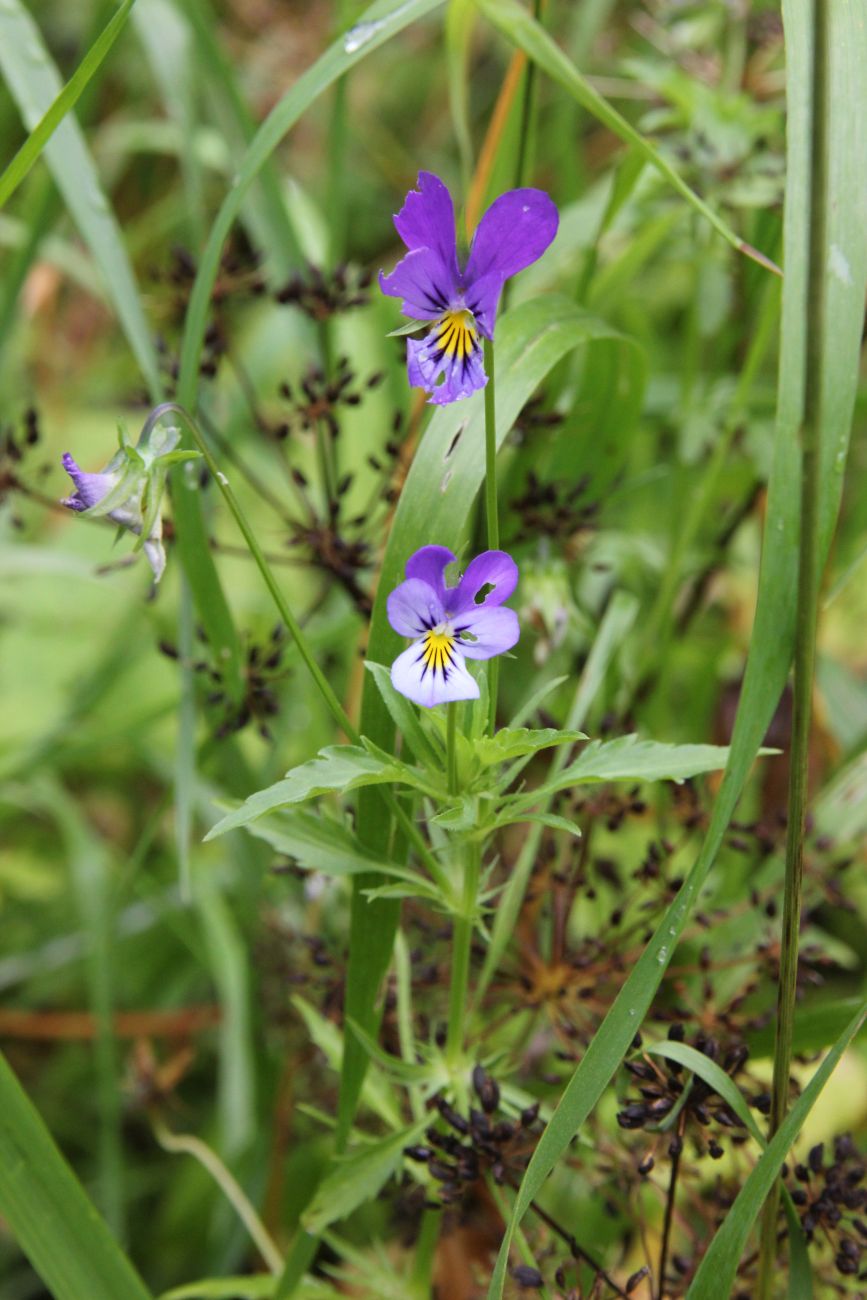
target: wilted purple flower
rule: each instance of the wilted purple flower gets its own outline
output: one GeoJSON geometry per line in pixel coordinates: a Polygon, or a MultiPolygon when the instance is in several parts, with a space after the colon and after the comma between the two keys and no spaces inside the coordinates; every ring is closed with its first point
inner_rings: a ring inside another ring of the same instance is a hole
{"type": "Polygon", "coordinates": [[[423,339],[406,341],[409,382],[426,390],[434,404],[445,404],[466,397],[486,384],[480,335],[492,340],[499,297],[507,279],[540,258],[555,237],[559,220],[556,207],[548,195],[539,189],[525,188],[508,191],[494,201],[477,226],[465,264],[458,259],[452,198],[445,184],[433,173],[419,172],[418,190],[410,191],[394,223],[409,251],[389,276],[379,273],[382,292],[401,298],[404,315],[434,324],[423,339]]]}
{"type": "Polygon", "coordinates": [[[75,485],[75,492],[61,503],[76,512],[106,517],[144,539],[140,543],[151,566],[155,582],[159,582],[165,567],[165,553],[162,543],[162,522],[160,507],[168,469],[172,464],[196,457],[198,453],[176,449],[181,436],[177,427],[147,423],[137,446],[133,447],[122,428],[120,449],[102,471],[93,474],[83,471],[69,452],[63,454],[62,463],[75,485]]]}
{"type": "Polygon", "coordinates": [[[445,587],[444,574],[446,566],[456,561],[454,555],[447,547],[431,545],[419,549],[406,563],[406,579],[387,598],[388,621],[399,635],[415,638],[413,644],[394,661],[390,676],[395,689],[425,708],[453,700],[472,699],[479,697],[479,686],[466,667],[465,658],[487,659],[509,650],[519,639],[518,617],[512,609],[502,607],[515,588],[518,578],[518,567],[507,553],[491,549],[474,558],[456,587],[445,587]]]}

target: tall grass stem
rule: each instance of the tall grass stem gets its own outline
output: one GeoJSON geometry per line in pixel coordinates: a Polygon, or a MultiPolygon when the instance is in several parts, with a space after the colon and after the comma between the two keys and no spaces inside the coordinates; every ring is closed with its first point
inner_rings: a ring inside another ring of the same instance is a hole
{"type": "MultiPolygon", "coordinates": [[[[499,531],[496,459],[497,455],[494,346],[492,340],[484,339],[484,366],[488,379],[484,392],[485,422],[485,508],[488,549],[499,550],[499,531]]],[[[492,736],[496,728],[496,720],[499,666],[498,660],[495,656],[489,662],[488,675],[489,697],[489,728],[492,736]]]]}
{"type": "Polygon", "coordinates": [[[480,871],[480,846],[470,841],[465,847],[463,885],[460,910],[455,915],[452,945],[452,959],[449,1006],[446,1046],[446,1058],[452,1067],[458,1065],[462,1056],[464,1044],[464,1025],[469,1000],[468,993],[471,951],[480,871]]]}
{"type": "Polygon", "coordinates": [[[452,701],[447,704],[447,759],[446,764],[447,788],[450,795],[457,794],[457,778],[456,730],[457,724],[457,703],[452,701]]]}
{"type": "MultiPolygon", "coordinates": [[[[830,81],[830,15],[827,0],[814,0],[812,13],[810,157],[809,250],[806,317],[804,411],[801,436],[800,492],[801,501],[792,721],[784,895],[773,1078],[769,1129],[771,1138],[780,1127],[787,1113],[798,962],[803,856],[808,797],[808,770],[817,623],[822,566],[819,535],[821,422],[826,320],[826,260],[830,166],[830,142],[828,132],[830,81]]],[[[762,1219],[758,1299],[767,1300],[773,1294],[776,1272],[779,1181],[768,1198],[762,1219]]]]}

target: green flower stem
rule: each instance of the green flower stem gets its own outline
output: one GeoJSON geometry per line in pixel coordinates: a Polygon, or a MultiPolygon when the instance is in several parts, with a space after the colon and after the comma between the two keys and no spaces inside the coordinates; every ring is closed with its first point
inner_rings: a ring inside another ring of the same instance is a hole
{"type": "MultiPolygon", "coordinates": [[[[145,431],[169,415],[183,420],[201,453],[225,500],[271,595],[277,609],[336,724],[353,743],[361,745],[362,739],[316,661],[304,634],[275,578],[264,554],[226,476],[221,472],[197,425],[183,407],[175,403],[163,403],[153,410],[145,426],[145,431]]],[[[445,872],[429,849],[417,827],[390,788],[380,787],[381,796],[400,825],[433,879],[448,898],[452,892],[451,884],[445,872]]]]}
{"type": "Polygon", "coordinates": [[[433,1292],[432,1277],[436,1251],[442,1220],[442,1209],[427,1208],[422,1217],[419,1233],[414,1248],[410,1293],[414,1300],[429,1300],[433,1292]]]}
{"type": "MultiPolygon", "coordinates": [[[[828,126],[830,85],[830,5],[824,0],[814,0],[812,18],[809,249],[806,315],[804,413],[801,437],[801,508],[799,542],[799,570],[795,638],[792,727],[782,935],[769,1138],[779,1130],[788,1110],[798,960],[803,856],[808,798],[808,767],[817,624],[822,570],[819,541],[820,461],[823,377],[826,336],[826,285],[828,202],[830,179],[828,126]]],[[[776,1286],[779,1180],[767,1198],[761,1226],[758,1300],[769,1300],[776,1286]]]]}
{"type": "Polygon", "coordinates": [[[480,870],[480,845],[469,841],[465,847],[463,887],[461,909],[455,915],[452,946],[452,962],[448,1021],[446,1043],[446,1059],[451,1066],[457,1066],[461,1059],[464,1043],[464,1024],[467,1007],[471,950],[474,928],[480,870]]]}
{"type": "Polygon", "coordinates": [[[446,765],[447,787],[449,795],[455,795],[458,789],[457,774],[456,734],[457,714],[457,703],[453,701],[447,704],[447,741],[446,750],[447,758],[446,765]]]}
{"type": "MultiPolygon", "coordinates": [[[[496,460],[497,450],[495,400],[495,367],[493,341],[484,339],[484,365],[488,380],[484,390],[486,470],[485,475],[485,508],[488,549],[499,550],[499,535],[496,460]]],[[[499,662],[496,656],[489,661],[488,670],[489,704],[489,728],[491,735],[495,733],[498,688],[499,662]]]]}

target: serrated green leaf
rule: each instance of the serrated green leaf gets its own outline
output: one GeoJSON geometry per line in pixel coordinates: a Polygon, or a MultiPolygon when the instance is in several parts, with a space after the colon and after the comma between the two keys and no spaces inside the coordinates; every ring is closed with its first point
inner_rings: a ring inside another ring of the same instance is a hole
{"type": "Polygon", "coordinates": [[[329,793],[346,793],[364,786],[393,783],[408,784],[425,790],[428,784],[421,773],[394,758],[381,757],[360,745],[327,746],[313,759],[291,770],[284,779],[267,788],[252,795],[237,809],[214,826],[205,838],[211,839],[242,826],[278,808],[289,806],[329,793]]]}
{"type": "Polygon", "coordinates": [[[563,744],[570,744],[587,738],[583,733],[576,731],[562,731],[552,728],[534,730],[525,728],[502,728],[492,736],[484,736],[474,743],[474,755],[483,768],[491,766],[525,756],[531,756],[544,749],[563,744]]]}
{"type": "MultiPolygon", "coordinates": [[[[351,1018],[347,1020],[347,1028],[360,1042],[370,1058],[383,1068],[386,1072],[403,1081],[420,1083],[432,1081],[442,1070],[438,1071],[435,1065],[408,1061],[387,1052],[351,1018]]],[[[444,1075],[443,1082],[447,1081],[444,1075]]]]}
{"type": "Polygon", "coordinates": [[[701,744],[680,745],[640,739],[637,735],[629,735],[610,741],[592,741],[579,757],[550,780],[520,799],[519,806],[532,806],[533,802],[546,798],[557,792],[580,784],[610,781],[630,781],[637,782],[667,780],[681,782],[696,775],[725,768],[729,751],[727,747],[701,744]]]}
{"type": "Polygon", "coordinates": [[[577,824],[564,817],[555,814],[544,812],[524,812],[511,815],[507,804],[504,810],[494,823],[495,828],[501,828],[509,825],[530,823],[566,833],[575,838],[580,838],[582,832],[577,824]]]}
{"type": "Polygon", "coordinates": [[[344,1218],[362,1204],[372,1202],[401,1163],[404,1149],[419,1138],[430,1120],[426,1117],[414,1125],[389,1135],[382,1140],[338,1160],[320,1185],[311,1203],[302,1216],[302,1224],[309,1233],[320,1233],[331,1224],[344,1218]]]}
{"type": "Polygon", "coordinates": [[[337,877],[378,870],[384,874],[408,880],[424,879],[406,867],[386,861],[367,853],[350,830],[329,818],[303,809],[291,808],[270,813],[250,823],[246,828],[250,833],[271,845],[277,852],[293,858],[304,868],[337,877]]]}

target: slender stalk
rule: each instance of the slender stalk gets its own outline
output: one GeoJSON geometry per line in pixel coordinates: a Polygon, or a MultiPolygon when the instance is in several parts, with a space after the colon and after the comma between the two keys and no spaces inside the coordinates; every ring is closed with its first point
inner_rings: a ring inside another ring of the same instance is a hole
{"type": "Polygon", "coordinates": [[[155,1137],[161,1148],[173,1154],[187,1154],[193,1156],[206,1169],[237,1213],[272,1274],[279,1275],[283,1269],[283,1259],[273,1240],[244,1192],[231,1173],[212,1149],[199,1139],[191,1135],[172,1133],[159,1118],[153,1118],[152,1123],[155,1137]]]}
{"type": "MultiPolygon", "coordinates": [[[[830,81],[829,0],[814,0],[812,13],[809,244],[805,348],[804,414],[801,437],[801,500],[798,597],[796,614],[792,727],[782,936],[769,1138],[777,1131],[787,1113],[798,962],[803,854],[808,798],[808,764],[817,624],[822,568],[819,545],[820,451],[826,305],[827,198],[829,190],[829,148],[828,129],[830,81]]],[[[766,1202],[761,1229],[758,1300],[767,1300],[773,1294],[777,1251],[777,1226],[780,1190],[778,1181],[766,1202]]]]}
{"type": "Polygon", "coordinates": [[[676,1148],[672,1159],[666,1202],[660,1257],[657,1293],[661,1300],[665,1295],[665,1276],[674,1210],[676,1190],[680,1159],[680,1149],[676,1148]]]}
{"type": "MultiPolygon", "coordinates": [[[[534,60],[528,60],[528,65],[525,70],[521,111],[521,117],[515,175],[515,187],[525,187],[532,170],[535,120],[537,76],[537,66],[534,60]]],[[[537,23],[541,19],[545,5],[545,0],[534,0],[533,16],[537,23]]]]}
{"type": "Polygon", "coordinates": [[[480,868],[480,846],[470,841],[466,846],[461,910],[455,916],[452,946],[452,960],[448,1022],[446,1044],[446,1057],[452,1066],[458,1065],[463,1050],[465,1013],[467,1008],[470,962],[480,868]]]}
{"type": "Polygon", "coordinates": [[[419,1234],[415,1243],[411,1281],[411,1294],[414,1300],[429,1300],[433,1292],[432,1281],[433,1268],[442,1219],[442,1209],[427,1208],[422,1217],[419,1234]]]}
{"type": "Polygon", "coordinates": [[[448,794],[456,794],[458,789],[457,774],[456,733],[457,711],[457,703],[453,701],[447,704],[447,759],[446,766],[448,794]]]}
{"type": "MultiPolygon", "coordinates": [[[[485,483],[485,509],[488,549],[499,549],[499,533],[496,464],[497,448],[495,398],[495,365],[493,341],[484,339],[484,365],[488,380],[485,390],[485,444],[486,460],[485,483]]],[[[489,701],[489,729],[492,735],[496,728],[496,719],[499,667],[498,657],[489,660],[488,671],[489,701]]]]}
{"type": "MultiPolygon", "coordinates": [[[[278,584],[247,519],[226,477],[220,470],[200,430],[183,407],[175,403],[162,403],[152,411],[145,425],[145,431],[169,415],[179,417],[184,421],[218,486],[241,532],[279,613],[319,691],[337,725],[354,744],[361,744],[361,737],[317,663],[302,629],[278,584]]],[[[447,897],[452,893],[450,883],[443,869],[429,849],[416,825],[403,808],[392,790],[386,787],[380,787],[381,797],[397,820],[431,875],[447,897]]]]}

